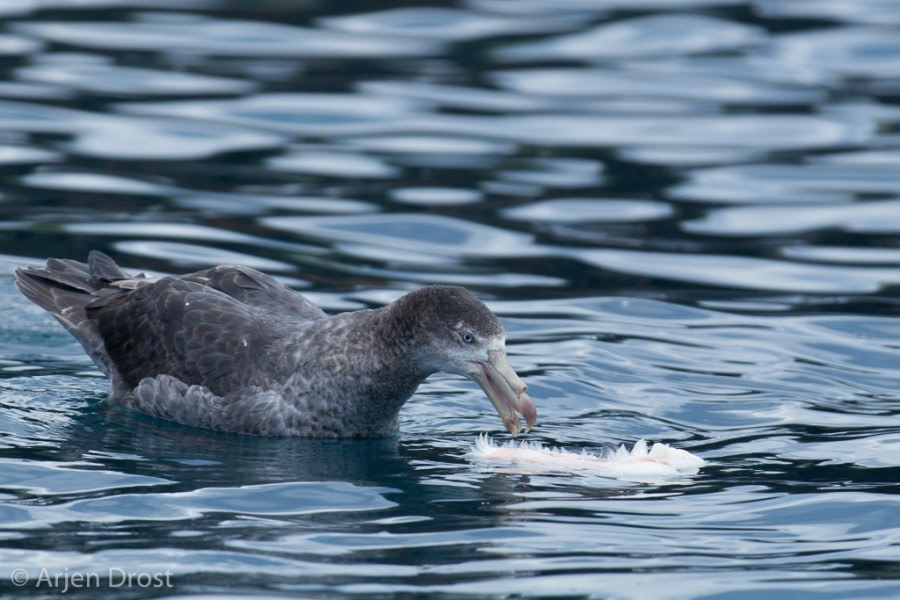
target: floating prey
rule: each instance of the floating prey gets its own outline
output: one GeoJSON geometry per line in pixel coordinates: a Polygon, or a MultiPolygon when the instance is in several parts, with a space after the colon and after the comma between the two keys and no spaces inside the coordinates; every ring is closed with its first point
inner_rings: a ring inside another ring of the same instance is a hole
{"type": "Polygon", "coordinates": [[[303,296],[254,269],[237,266],[220,266],[186,275],[155,278],[128,275],[109,256],[93,251],[85,263],[64,259],[47,259],[45,266],[16,270],[17,287],[31,300],[54,315],[79,342],[112,383],[108,401],[131,407],[148,414],[192,426],[242,433],[326,437],[383,436],[397,431],[399,410],[428,376],[442,370],[475,380],[485,391],[509,433],[519,433],[521,414],[529,431],[536,421],[536,410],[524,384],[507,361],[504,329],[493,313],[467,289],[450,286],[430,286],[414,291],[381,308],[355,311],[329,316],[303,296]]]}
{"type": "Polygon", "coordinates": [[[548,448],[536,442],[518,442],[512,441],[498,445],[486,435],[481,435],[469,451],[469,457],[477,463],[497,465],[529,472],[577,472],[633,481],[657,481],[696,474],[705,463],[703,459],[684,450],[673,448],[665,444],[657,443],[650,447],[641,439],[630,450],[623,445],[607,447],[598,455],[585,452],[575,453],[564,449],[548,448]]]}

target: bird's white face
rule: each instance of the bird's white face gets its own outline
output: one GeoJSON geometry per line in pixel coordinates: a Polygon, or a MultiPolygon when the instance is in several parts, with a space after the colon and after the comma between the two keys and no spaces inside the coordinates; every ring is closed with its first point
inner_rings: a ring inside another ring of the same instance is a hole
{"type": "Polygon", "coordinates": [[[449,342],[446,355],[447,363],[443,370],[471,378],[478,372],[477,363],[488,361],[491,352],[505,352],[505,335],[501,332],[486,336],[478,333],[464,322],[459,322],[450,327],[449,342]]]}
{"type": "Polygon", "coordinates": [[[525,418],[526,431],[530,431],[536,420],[536,409],[533,402],[526,393],[527,387],[509,363],[505,350],[505,334],[497,334],[487,337],[481,337],[464,323],[460,322],[453,327],[450,343],[445,346],[445,362],[441,370],[461,375],[473,380],[480,385],[487,395],[503,421],[505,427],[514,437],[521,429],[519,413],[525,418]]]}
{"type": "Polygon", "coordinates": [[[501,323],[486,305],[467,290],[452,286],[429,286],[403,296],[394,303],[397,318],[395,322],[402,328],[410,331],[417,342],[415,355],[420,372],[429,373],[443,371],[461,375],[477,382],[486,393],[510,433],[515,436],[521,429],[519,415],[524,416],[526,429],[530,431],[536,420],[536,408],[526,392],[526,386],[509,364],[505,350],[505,333],[501,323]]]}

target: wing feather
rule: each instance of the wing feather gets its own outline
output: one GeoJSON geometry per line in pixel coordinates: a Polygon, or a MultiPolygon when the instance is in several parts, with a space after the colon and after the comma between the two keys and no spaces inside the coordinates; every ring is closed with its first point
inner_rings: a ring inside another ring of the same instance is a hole
{"type": "Polygon", "coordinates": [[[181,279],[198,283],[219,291],[243,303],[277,313],[295,319],[312,321],[326,317],[325,313],[308,299],[269,276],[250,268],[232,265],[221,265],[206,270],[182,276],[181,279]]]}
{"type": "Polygon", "coordinates": [[[112,363],[125,385],[134,389],[143,378],[169,374],[188,385],[205,386],[219,396],[242,386],[262,384],[267,377],[266,355],[269,345],[281,335],[264,313],[220,291],[196,282],[176,277],[166,277],[132,290],[113,290],[93,301],[86,306],[87,315],[96,325],[112,363]]]}

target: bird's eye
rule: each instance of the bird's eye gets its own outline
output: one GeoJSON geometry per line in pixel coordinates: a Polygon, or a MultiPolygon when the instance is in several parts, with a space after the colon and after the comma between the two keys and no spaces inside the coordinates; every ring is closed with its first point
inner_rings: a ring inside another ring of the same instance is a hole
{"type": "Polygon", "coordinates": [[[466,332],[461,334],[461,339],[464,343],[469,344],[473,343],[475,340],[475,338],[473,334],[469,332],[466,332]]]}

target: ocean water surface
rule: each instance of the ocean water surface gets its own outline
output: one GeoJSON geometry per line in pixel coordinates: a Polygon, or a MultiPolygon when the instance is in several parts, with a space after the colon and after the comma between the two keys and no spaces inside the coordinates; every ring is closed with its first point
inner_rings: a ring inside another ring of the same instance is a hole
{"type": "Polygon", "coordinates": [[[711,0],[385,2],[381,3],[207,0],[8,0],[0,4],[0,594],[45,597],[342,597],[895,598],[900,591],[900,3],[879,1],[711,0]],[[705,458],[700,474],[660,483],[636,483],[579,473],[522,471],[473,463],[466,454],[480,433],[508,438],[488,401],[474,384],[451,375],[435,374],[403,409],[399,437],[374,440],[266,439],[187,428],[105,405],[107,382],[69,334],[14,289],[12,270],[53,256],[80,259],[100,248],[134,272],[173,273],[236,262],[270,273],[333,312],[381,305],[425,283],[463,284],[483,298],[507,326],[510,359],[538,406],[538,426],[525,438],[574,451],[600,452],[605,443],[662,442],[705,458]]]}

